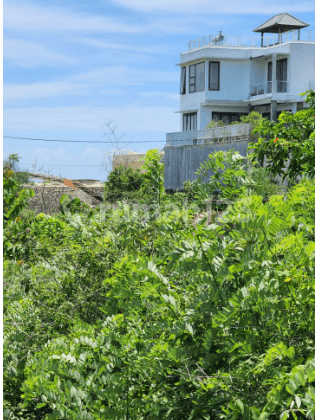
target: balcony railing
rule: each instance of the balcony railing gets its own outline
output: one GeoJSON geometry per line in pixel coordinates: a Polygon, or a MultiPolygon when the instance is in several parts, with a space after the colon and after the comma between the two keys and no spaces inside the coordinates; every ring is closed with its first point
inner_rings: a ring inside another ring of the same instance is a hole
{"type": "Polygon", "coordinates": [[[201,130],[170,133],[166,133],[166,146],[180,146],[201,145],[221,143],[228,143],[240,141],[249,140],[250,134],[250,128],[249,124],[238,124],[234,125],[201,130]]]}
{"type": "MultiPolygon", "coordinates": [[[[264,82],[250,87],[250,96],[253,96],[267,94],[271,94],[272,92],[272,82],[264,82]]],[[[288,93],[289,91],[289,82],[287,81],[276,81],[276,92],[279,93],[288,93]]]]}
{"type": "MultiPolygon", "coordinates": [[[[257,36],[249,37],[251,36],[238,36],[224,35],[220,36],[212,35],[206,35],[206,36],[193,40],[188,43],[188,51],[192,51],[207,46],[213,47],[217,46],[230,47],[261,48],[261,37],[257,36]]],[[[315,31],[311,30],[293,30],[286,33],[267,36],[263,37],[263,47],[267,47],[293,41],[310,42],[315,42],[315,31]]]]}

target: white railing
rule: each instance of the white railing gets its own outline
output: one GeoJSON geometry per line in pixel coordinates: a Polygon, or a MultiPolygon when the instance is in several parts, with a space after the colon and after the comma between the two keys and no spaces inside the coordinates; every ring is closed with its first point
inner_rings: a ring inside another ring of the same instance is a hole
{"type": "MultiPolygon", "coordinates": [[[[270,81],[271,82],[266,82],[255,85],[250,86],[250,96],[253,96],[267,94],[271,94],[272,92],[272,82],[270,81]]],[[[276,92],[279,93],[288,93],[289,91],[289,82],[287,81],[276,81],[276,92]]]]}
{"type": "MultiPolygon", "coordinates": [[[[215,47],[215,46],[232,47],[261,48],[261,36],[240,36],[224,35],[220,36],[212,35],[206,35],[206,36],[193,40],[188,43],[188,51],[192,51],[206,46],[215,47]]],[[[280,34],[265,36],[263,39],[263,47],[266,47],[288,42],[296,41],[307,42],[315,42],[315,31],[311,30],[295,30],[280,34]]]]}
{"type": "Polygon", "coordinates": [[[239,124],[222,127],[219,127],[208,129],[192,131],[187,131],[171,133],[166,133],[166,146],[177,146],[200,145],[210,144],[217,143],[227,143],[240,141],[249,140],[250,132],[250,128],[249,124],[239,124]]]}

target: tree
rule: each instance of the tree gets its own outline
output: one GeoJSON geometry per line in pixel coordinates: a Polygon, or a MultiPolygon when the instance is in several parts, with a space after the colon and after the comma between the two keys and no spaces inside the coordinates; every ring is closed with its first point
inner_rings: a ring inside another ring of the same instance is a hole
{"type": "Polygon", "coordinates": [[[141,173],[139,169],[134,170],[134,169],[122,165],[115,168],[108,176],[107,180],[104,185],[104,197],[106,201],[112,202],[116,202],[122,200],[133,200],[139,197],[139,192],[144,180],[143,174],[141,173]]]}
{"type": "Polygon", "coordinates": [[[20,189],[22,189],[23,185],[23,184],[27,184],[29,181],[29,177],[28,172],[24,172],[20,170],[20,168],[18,164],[20,157],[16,154],[10,154],[3,162],[3,169],[6,170],[10,170],[14,172],[14,174],[15,178],[19,185],[20,189]]]}
{"type": "Polygon", "coordinates": [[[310,177],[314,177],[315,173],[315,92],[311,89],[299,95],[306,96],[305,100],[309,107],[294,114],[285,111],[280,114],[278,121],[273,122],[263,119],[260,125],[253,131],[261,136],[257,142],[249,145],[253,152],[250,156],[252,160],[257,160],[264,163],[272,175],[279,175],[283,180],[287,178],[292,181],[296,181],[297,178],[306,174],[310,177]]]}
{"type": "Polygon", "coordinates": [[[108,149],[104,155],[102,161],[102,165],[105,172],[110,173],[113,169],[113,164],[114,156],[120,157],[119,161],[123,166],[128,167],[132,160],[130,157],[131,154],[134,153],[132,149],[128,148],[128,144],[124,146],[119,142],[126,134],[124,133],[118,137],[117,130],[117,126],[112,123],[114,122],[110,121],[102,126],[105,130],[104,136],[110,143],[108,149]]]}
{"type": "Polygon", "coordinates": [[[3,206],[4,218],[6,221],[17,218],[20,213],[25,207],[28,203],[29,199],[34,196],[34,191],[27,189],[23,189],[23,184],[22,180],[26,178],[17,176],[19,158],[17,154],[12,154],[4,161],[3,172],[3,206]]]}
{"type": "Polygon", "coordinates": [[[150,201],[161,204],[161,199],[164,189],[164,165],[161,161],[161,152],[157,149],[150,149],[146,154],[142,168],[144,172],[144,181],[142,186],[142,190],[148,197],[150,201]]]}

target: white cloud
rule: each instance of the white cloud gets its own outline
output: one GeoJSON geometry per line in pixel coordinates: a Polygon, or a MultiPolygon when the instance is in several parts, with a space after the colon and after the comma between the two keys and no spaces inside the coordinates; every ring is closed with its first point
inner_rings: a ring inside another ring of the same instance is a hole
{"type": "Polygon", "coordinates": [[[69,95],[80,95],[88,92],[88,87],[83,85],[79,83],[74,83],[70,81],[57,81],[55,82],[47,82],[27,84],[4,84],[3,88],[5,100],[16,100],[33,99],[64,96],[69,95]]]}
{"type": "Polygon", "coordinates": [[[104,153],[104,152],[99,149],[92,147],[87,147],[80,155],[77,159],[80,160],[80,159],[84,160],[85,163],[92,163],[99,164],[100,157],[102,157],[104,153]]]}
{"type": "Polygon", "coordinates": [[[71,41],[98,48],[103,49],[108,49],[122,51],[129,51],[141,53],[158,54],[167,54],[168,52],[169,46],[153,45],[145,46],[137,45],[130,43],[125,42],[123,43],[117,43],[107,42],[106,40],[99,38],[94,38],[88,37],[84,38],[80,37],[81,38],[75,38],[71,41]]]}
{"type": "Polygon", "coordinates": [[[23,67],[27,67],[46,66],[51,64],[55,65],[62,64],[68,64],[76,62],[75,58],[71,58],[67,55],[62,54],[54,52],[50,50],[45,46],[38,43],[33,42],[25,40],[19,39],[4,38],[3,47],[4,59],[9,60],[15,65],[23,67]]]}
{"type": "MultiPolygon", "coordinates": [[[[99,15],[78,11],[74,7],[48,6],[25,2],[23,3],[12,0],[4,3],[4,18],[3,27],[6,29],[29,33],[42,32],[52,32],[56,38],[61,33],[67,32],[80,33],[100,33],[129,34],[152,34],[157,35],[158,33],[169,34],[184,33],[191,28],[192,22],[191,17],[184,19],[175,16],[163,17],[155,17],[143,20],[135,19],[130,16],[117,18],[113,16],[109,16],[105,8],[105,13],[99,15]]],[[[148,7],[144,5],[144,10],[149,11],[152,6],[150,0],[146,0],[143,4],[148,3],[148,7]]],[[[127,0],[125,5],[132,7],[132,0],[129,5],[127,0]]],[[[216,21],[209,18],[209,24],[216,21]]]]}
{"type": "Polygon", "coordinates": [[[53,7],[34,5],[18,2],[12,2],[4,4],[4,29],[11,29],[19,31],[36,32],[36,31],[47,32],[52,32],[56,33],[62,31],[87,32],[116,33],[141,33],[143,30],[140,25],[130,23],[126,23],[114,17],[101,15],[89,15],[85,13],[75,11],[69,8],[53,7]]]}
{"type": "Polygon", "coordinates": [[[122,95],[127,92],[123,91],[125,90],[117,89],[107,89],[103,90],[99,90],[101,91],[98,93],[105,95],[122,95]]]}
{"type": "Polygon", "coordinates": [[[79,154],[72,153],[71,150],[67,150],[61,147],[55,149],[52,147],[34,147],[36,148],[27,151],[23,153],[24,158],[33,163],[29,165],[29,169],[34,169],[33,167],[36,163],[36,169],[39,170],[43,164],[48,170],[50,164],[52,168],[56,169],[55,165],[64,165],[62,164],[77,165],[100,164],[100,157],[102,157],[104,152],[100,148],[88,147],[86,148],[79,154]]]}
{"type": "Polygon", "coordinates": [[[307,0],[300,2],[293,0],[253,0],[249,2],[248,0],[233,0],[235,1],[225,0],[220,1],[214,0],[186,0],[147,0],[143,1],[135,0],[111,0],[115,3],[135,10],[146,12],[155,12],[160,11],[178,13],[201,14],[208,13],[213,15],[214,13],[231,14],[241,14],[239,13],[271,15],[285,11],[290,12],[306,12],[315,11],[315,2],[312,0],[307,0]]]}
{"type": "Polygon", "coordinates": [[[114,121],[121,132],[158,132],[156,131],[168,132],[179,131],[179,119],[178,114],[174,114],[177,108],[156,106],[157,107],[142,107],[130,105],[122,107],[97,107],[79,106],[65,107],[61,106],[44,108],[40,107],[16,108],[8,108],[4,110],[4,130],[8,133],[13,133],[19,130],[27,131],[30,130],[92,130],[100,130],[102,125],[110,120],[114,121]]]}
{"type": "Polygon", "coordinates": [[[147,98],[159,98],[157,97],[179,101],[179,94],[177,93],[168,92],[158,91],[150,91],[146,92],[141,92],[140,95],[147,98]]]}
{"type": "Polygon", "coordinates": [[[178,71],[163,71],[132,67],[123,65],[118,66],[111,66],[102,68],[98,68],[89,72],[76,75],[71,77],[71,80],[76,81],[80,81],[91,82],[95,84],[116,83],[120,83],[124,85],[135,84],[141,84],[145,82],[173,82],[178,81],[178,71]]]}
{"type": "MultiPolygon", "coordinates": [[[[56,162],[56,161],[67,160],[72,160],[70,155],[69,157],[68,155],[69,151],[68,153],[63,147],[56,149],[45,147],[37,147],[32,150],[32,152],[28,157],[29,160],[33,160],[34,164],[38,161],[43,165],[47,164],[48,163],[52,164],[56,162]]],[[[41,166],[36,164],[37,168],[37,169],[41,166]]]]}
{"type": "Polygon", "coordinates": [[[27,84],[4,84],[4,100],[14,100],[44,98],[57,97],[71,95],[86,95],[91,93],[91,89],[101,89],[100,92],[107,94],[122,94],[121,89],[111,89],[111,86],[116,85],[130,86],[131,85],[141,85],[148,82],[177,82],[178,78],[178,71],[162,71],[143,69],[131,68],[127,66],[109,66],[111,67],[98,68],[89,72],[79,74],[71,76],[59,81],[43,82],[27,84]],[[105,88],[109,85],[109,89],[105,88]]]}

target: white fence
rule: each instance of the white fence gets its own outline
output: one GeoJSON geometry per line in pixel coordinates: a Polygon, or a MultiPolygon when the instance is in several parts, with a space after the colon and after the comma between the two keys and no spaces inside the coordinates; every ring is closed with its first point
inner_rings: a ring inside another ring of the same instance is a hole
{"type": "Polygon", "coordinates": [[[166,134],[166,146],[180,146],[199,145],[203,145],[217,143],[222,143],[235,142],[240,141],[249,140],[250,136],[250,124],[238,124],[236,125],[231,125],[227,126],[201,130],[170,133],[166,134]]]}
{"type": "MultiPolygon", "coordinates": [[[[190,51],[207,46],[240,47],[244,47],[261,48],[261,36],[245,36],[223,35],[220,37],[211,34],[188,42],[188,51],[190,51]]],[[[315,31],[309,30],[294,30],[281,34],[265,36],[263,39],[263,48],[266,47],[293,41],[310,42],[315,42],[315,31]]]]}
{"type": "MultiPolygon", "coordinates": [[[[272,92],[272,82],[270,81],[266,82],[255,85],[250,86],[250,95],[253,96],[265,94],[271,94],[272,92]]],[[[279,93],[288,93],[289,91],[289,82],[287,81],[276,81],[276,92],[279,93]]]]}

